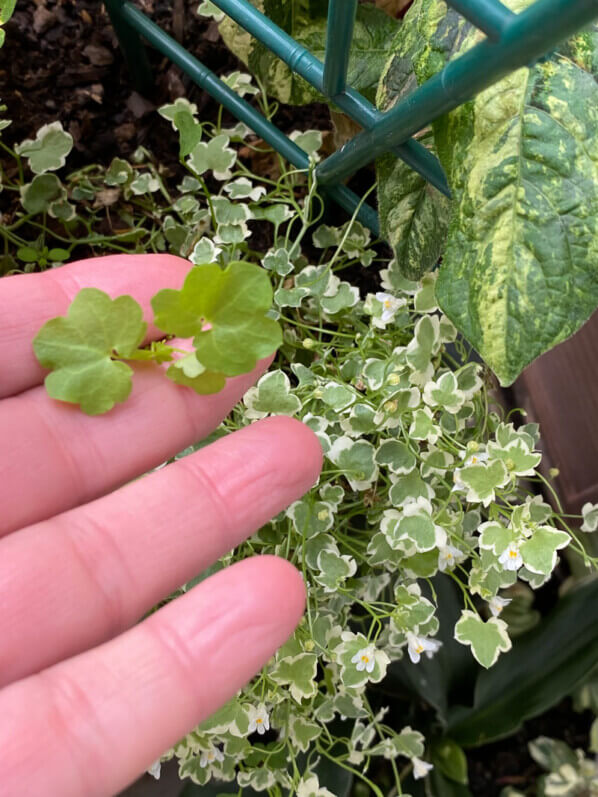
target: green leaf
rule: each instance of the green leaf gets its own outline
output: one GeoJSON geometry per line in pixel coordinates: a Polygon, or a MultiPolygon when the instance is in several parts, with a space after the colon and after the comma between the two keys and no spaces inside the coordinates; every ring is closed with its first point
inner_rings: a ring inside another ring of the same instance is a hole
{"type": "Polygon", "coordinates": [[[149,172],[136,173],[138,175],[130,182],[130,189],[134,195],[141,195],[147,193],[153,193],[159,190],[160,186],[160,183],[156,176],[149,172]]]}
{"type": "Polygon", "coordinates": [[[328,294],[320,298],[320,305],[325,313],[329,315],[333,315],[347,309],[355,306],[359,300],[359,287],[350,285],[347,281],[343,281],[338,284],[338,290],[332,295],[328,294]]]}
{"type": "MultiPolygon", "coordinates": [[[[197,175],[201,175],[210,169],[217,180],[227,180],[231,175],[230,169],[236,161],[237,153],[228,146],[230,139],[225,134],[214,136],[209,142],[198,142],[190,153],[186,163],[197,175]]],[[[186,144],[190,142],[190,138],[186,137],[186,144]]]]}
{"type": "Polygon", "coordinates": [[[203,395],[213,394],[219,392],[225,385],[225,376],[221,373],[207,370],[197,359],[195,351],[190,353],[179,359],[169,367],[166,373],[169,379],[182,386],[190,387],[197,393],[203,395]]]}
{"type": "Polygon", "coordinates": [[[303,499],[294,503],[286,510],[287,514],[292,520],[294,526],[298,533],[308,538],[327,531],[332,527],[334,520],[332,505],[323,501],[311,501],[308,499],[303,499]]]}
{"type": "Polygon", "coordinates": [[[473,502],[480,502],[487,506],[495,498],[495,490],[505,485],[509,478],[506,468],[502,461],[497,460],[487,465],[483,463],[464,467],[455,472],[459,480],[467,489],[466,500],[473,502]]]}
{"type": "Polygon", "coordinates": [[[356,571],[356,563],[354,559],[348,555],[341,555],[335,551],[323,550],[318,554],[317,563],[320,572],[314,575],[316,581],[324,587],[327,592],[336,592],[346,579],[352,576],[356,571]]]}
{"type": "Polygon", "coordinates": [[[21,203],[26,212],[32,214],[39,214],[50,210],[54,204],[66,199],[67,193],[65,188],[57,176],[53,174],[41,174],[34,177],[31,183],[20,186],[20,193],[21,203]]]}
{"type": "Polygon", "coordinates": [[[470,645],[475,658],[483,667],[488,668],[495,664],[501,651],[505,652],[511,649],[512,644],[507,632],[507,624],[494,616],[485,621],[477,614],[469,610],[464,610],[455,627],[455,639],[465,645],[470,645]]]}
{"type": "MultiPolygon", "coordinates": [[[[475,797],[467,786],[448,777],[446,775],[438,765],[431,771],[427,780],[430,790],[429,794],[433,795],[433,797],[475,797]]],[[[501,793],[501,797],[506,797],[506,795],[501,793]]]]}
{"type": "MultiPolygon", "coordinates": [[[[598,27],[593,27],[561,45],[555,53],[532,68],[522,68],[478,95],[474,100],[440,119],[434,127],[439,153],[449,177],[454,197],[449,237],[437,285],[437,296],[442,309],[493,369],[503,385],[511,384],[527,363],[573,334],[589,317],[598,304],[598,164],[587,143],[598,139],[598,27]]],[[[529,0],[509,0],[507,5],[516,12],[529,5],[529,0]]],[[[483,35],[474,31],[465,38],[463,50],[483,35]]]]}
{"type": "Polygon", "coordinates": [[[487,449],[490,459],[498,459],[502,460],[510,473],[520,476],[534,475],[535,469],[539,464],[541,460],[541,454],[537,452],[531,452],[523,440],[519,439],[511,442],[503,448],[491,441],[487,444],[487,449]]]}
{"type": "Polygon", "coordinates": [[[10,18],[14,12],[16,5],[17,0],[0,0],[0,24],[5,24],[10,18]]]}
{"type": "MultiPolygon", "coordinates": [[[[296,74],[264,45],[251,38],[230,21],[226,19],[220,26],[220,31],[226,44],[249,68],[260,79],[269,95],[285,103],[302,104],[325,99],[303,79],[296,74]]],[[[399,26],[398,21],[371,5],[359,5],[352,39],[347,80],[348,84],[372,101],[381,70],[386,60],[389,42],[399,26]]],[[[324,60],[326,33],[326,2],[309,3],[305,0],[252,0],[253,4],[276,24],[319,59],[324,60]]]]}
{"type": "MultiPolygon", "coordinates": [[[[377,161],[378,197],[382,232],[395,250],[397,271],[409,279],[418,279],[426,271],[434,268],[445,246],[450,214],[450,201],[400,160],[391,155],[387,155],[377,161]]],[[[437,0],[416,0],[407,13],[402,25],[390,43],[387,59],[380,76],[376,100],[379,109],[387,111],[429,77],[429,71],[420,67],[431,60],[438,70],[444,65],[453,46],[453,39],[463,21],[462,17],[437,0]]],[[[425,132],[420,141],[435,153],[433,135],[425,132]]]]}
{"type": "Polygon", "coordinates": [[[516,535],[511,528],[507,528],[499,522],[490,521],[484,523],[479,526],[479,548],[486,550],[491,550],[496,556],[500,556],[509,545],[516,540],[516,535]]]}
{"type": "Polygon", "coordinates": [[[278,662],[273,671],[269,674],[274,682],[283,685],[287,685],[292,696],[299,704],[303,699],[313,697],[317,690],[315,680],[317,665],[317,658],[315,654],[309,653],[302,653],[290,658],[285,658],[278,662]]]}
{"type": "Polygon", "coordinates": [[[409,725],[401,730],[401,732],[385,739],[370,749],[369,751],[371,755],[384,755],[385,758],[392,759],[399,755],[409,758],[418,757],[424,755],[424,737],[420,732],[412,730],[409,725]]]}
{"type": "Polygon", "coordinates": [[[294,131],[290,134],[289,138],[293,141],[311,157],[319,161],[318,151],[322,146],[323,138],[321,130],[313,130],[299,131],[294,131]]]}
{"type": "Polygon", "coordinates": [[[298,397],[290,392],[291,388],[289,377],[282,371],[278,370],[267,373],[261,377],[256,386],[249,388],[243,399],[248,410],[247,417],[252,418],[259,418],[264,417],[268,414],[294,416],[301,408],[301,402],[298,397]]]}
{"type": "Polygon", "coordinates": [[[588,533],[595,532],[598,528],[598,504],[593,504],[590,502],[586,502],[582,507],[582,512],[583,522],[581,526],[581,531],[588,532],[588,533]]]}
{"type": "Polygon", "coordinates": [[[463,746],[474,746],[505,737],[516,731],[525,720],[541,714],[571,692],[595,666],[598,655],[598,580],[593,580],[573,589],[560,599],[555,608],[538,626],[515,641],[512,651],[501,658],[493,668],[480,674],[476,684],[474,705],[468,708],[456,708],[449,719],[448,735],[463,746]]]}
{"type": "Polygon", "coordinates": [[[17,153],[28,159],[30,169],[36,174],[40,174],[58,169],[65,165],[66,159],[72,148],[73,142],[72,136],[63,129],[61,122],[57,121],[43,126],[38,130],[35,140],[25,140],[14,148],[17,153]]]}
{"type": "Polygon", "coordinates": [[[465,395],[457,386],[457,378],[453,371],[448,371],[440,376],[437,381],[432,381],[426,384],[424,389],[423,396],[425,403],[432,407],[439,407],[452,414],[457,413],[462,406],[465,400],[465,395]]]}
{"type": "Polygon", "coordinates": [[[265,268],[273,271],[280,276],[285,276],[293,270],[293,265],[290,259],[288,250],[282,248],[278,248],[269,251],[264,257],[262,263],[265,268]]]}
{"type": "Polygon", "coordinates": [[[523,542],[520,547],[520,552],[527,569],[534,573],[547,575],[552,573],[557,561],[557,551],[562,549],[568,545],[571,540],[569,533],[546,526],[536,528],[531,538],[523,542]]]}
{"type": "Polygon", "coordinates": [[[66,260],[70,257],[69,251],[62,248],[57,247],[49,250],[48,255],[48,259],[54,262],[62,262],[66,260]]]}
{"type": "Polygon", "coordinates": [[[468,775],[467,758],[462,748],[452,740],[448,738],[443,738],[433,743],[431,749],[431,755],[432,763],[441,770],[443,774],[451,780],[464,785],[468,785],[468,775]]]}
{"type": "Polygon", "coordinates": [[[378,465],[386,466],[393,473],[403,475],[410,473],[415,468],[416,462],[415,456],[411,451],[406,444],[396,440],[386,440],[381,444],[376,453],[375,459],[378,465]]]}
{"type": "MultiPolygon", "coordinates": [[[[386,61],[390,42],[401,24],[373,5],[361,4],[357,8],[354,31],[352,36],[347,78],[347,84],[364,95],[370,102],[374,100],[379,77],[386,61]]],[[[298,30],[297,40],[313,53],[318,58],[323,61],[325,56],[325,21],[321,19],[298,30]]]]}
{"type": "Polygon", "coordinates": [[[378,472],[374,459],[375,450],[372,444],[365,440],[352,441],[349,437],[338,437],[326,455],[342,472],[349,482],[353,490],[367,490],[376,477],[378,472]]]}
{"type": "MultiPolygon", "coordinates": [[[[445,245],[450,213],[450,200],[441,193],[403,161],[391,153],[377,160],[376,167],[381,233],[393,249],[397,264],[402,274],[410,279],[419,279],[426,272],[435,267],[445,245]]],[[[431,133],[423,136],[423,143],[430,148],[432,140],[431,133]]]]}
{"type": "Polygon", "coordinates": [[[389,496],[392,505],[397,507],[401,506],[408,501],[422,497],[429,499],[433,497],[433,489],[421,477],[416,468],[410,473],[400,478],[390,487],[389,496]]]}
{"type": "Polygon", "coordinates": [[[214,264],[195,267],[187,274],[182,290],[164,289],[152,298],[156,326],[170,334],[183,337],[194,337],[197,358],[208,370],[232,376],[251,371],[255,367],[257,360],[270,355],[281,343],[280,325],[266,315],[272,303],[272,288],[266,271],[257,266],[240,261],[231,263],[224,271],[214,264]]]}
{"type": "Polygon", "coordinates": [[[340,411],[350,406],[354,403],[356,397],[354,392],[347,386],[341,383],[329,382],[321,390],[321,398],[323,402],[336,411],[340,411]]]}
{"type": "MultiPolygon", "coordinates": [[[[417,552],[422,553],[432,550],[435,546],[435,526],[431,517],[426,512],[423,511],[408,515],[404,515],[398,519],[396,523],[389,523],[388,528],[383,527],[388,541],[393,549],[403,549],[408,540],[407,550],[409,554],[417,552]]],[[[410,509],[411,505],[407,505],[404,510],[410,509]]]]}
{"type": "Polygon", "coordinates": [[[83,288],[71,303],[66,317],[58,317],[50,320],[43,326],[33,341],[34,352],[42,367],[52,369],[45,381],[46,389],[52,398],[80,405],[84,412],[91,415],[101,414],[111,409],[115,403],[124,401],[130,393],[132,385],[132,369],[125,363],[112,359],[114,355],[127,358],[141,344],[147,329],[140,306],[129,296],[121,296],[114,300],[96,288],[83,288]]]}
{"type": "Polygon", "coordinates": [[[111,186],[116,186],[123,185],[129,182],[133,179],[134,173],[133,169],[127,161],[116,157],[112,161],[108,169],[105,174],[104,179],[105,184],[111,186]]]}
{"type": "Polygon", "coordinates": [[[32,263],[37,262],[41,254],[39,250],[29,246],[19,247],[16,254],[18,258],[24,262],[28,263],[32,263]]]}

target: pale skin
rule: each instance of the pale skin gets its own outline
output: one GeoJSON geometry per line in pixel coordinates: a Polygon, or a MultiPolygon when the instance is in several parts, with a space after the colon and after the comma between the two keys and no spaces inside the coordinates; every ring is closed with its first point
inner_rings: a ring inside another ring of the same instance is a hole
{"type": "Polygon", "coordinates": [[[285,417],[262,420],[139,480],[134,479],[212,431],[270,363],[262,361],[253,373],[231,379],[220,394],[203,397],[170,382],[154,364],[137,366],[131,399],[102,417],[87,417],[76,407],[49,399],[42,385],[44,373],[34,358],[30,341],[47,318],[63,315],[80,287],[95,286],[114,296],[129,293],[142,305],[146,319],[151,319],[150,297],[163,287],[181,288],[189,262],[162,255],[116,256],[69,264],[55,271],[0,279],[0,767],[3,796],[44,794],[48,797],[107,797],[120,791],[174,743],[236,693],[290,636],[304,612],[305,590],[299,573],[289,563],[271,556],[254,557],[229,566],[139,623],[145,612],[241,542],[316,482],[323,458],[318,441],[305,425],[285,417]]]}

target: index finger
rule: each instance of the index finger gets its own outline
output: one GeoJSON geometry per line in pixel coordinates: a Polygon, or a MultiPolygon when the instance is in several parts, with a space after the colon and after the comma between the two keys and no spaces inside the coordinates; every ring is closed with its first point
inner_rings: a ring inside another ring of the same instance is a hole
{"type": "MultiPolygon", "coordinates": [[[[0,398],[16,394],[42,383],[45,373],[36,360],[32,346],[33,339],[43,324],[51,318],[65,314],[70,303],[82,287],[96,287],[113,297],[124,294],[132,295],[141,306],[147,319],[151,319],[150,299],[160,288],[179,288],[191,266],[188,260],[167,254],[129,255],[117,254],[73,262],[60,268],[39,273],[6,277],[0,280],[0,328],[2,332],[0,339],[0,398]]],[[[148,332],[148,339],[161,336],[151,323],[148,332]]]]}

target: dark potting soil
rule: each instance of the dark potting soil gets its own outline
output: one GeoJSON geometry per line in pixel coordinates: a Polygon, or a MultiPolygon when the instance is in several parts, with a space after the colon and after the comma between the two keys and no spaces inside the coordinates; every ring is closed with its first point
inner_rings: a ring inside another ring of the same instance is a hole
{"type": "MultiPolygon", "coordinates": [[[[94,162],[108,164],[114,156],[129,157],[140,144],[147,148],[177,181],[184,172],[178,161],[178,144],[169,124],[155,113],[156,108],[183,95],[198,105],[200,121],[216,121],[219,105],[158,54],[149,50],[155,77],[155,89],[145,98],[133,89],[104,6],[94,0],[20,0],[15,14],[6,27],[6,43],[0,51],[0,100],[8,106],[6,116],[14,122],[2,135],[9,145],[32,136],[40,126],[59,119],[74,138],[74,150],[68,158],[72,169],[94,162]]],[[[497,797],[504,786],[511,785],[524,791],[534,783],[540,771],[529,756],[526,743],[542,734],[567,741],[573,747],[586,747],[592,718],[589,713],[575,714],[568,699],[541,717],[529,721],[515,737],[468,752],[471,793],[476,797],[497,797]]],[[[199,0],[139,0],[139,6],[166,31],[180,37],[186,47],[218,75],[244,68],[221,42],[215,22],[195,14],[199,0]]],[[[282,130],[317,128],[326,132],[332,146],[330,117],[326,105],[315,104],[302,108],[280,105],[274,120],[282,130]]],[[[364,290],[376,290],[378,283],[375,269],[357,268],[350,278],[364,290]]],[[[366,170],[356,177],[352,186],[358,193],[372,184],[372,172],[366,170]]],[[[328,223],[341,223],[347,217],[335,206],[328,211],[328,223]]],[[[265,239],[251,244],[265,250],[271,243],[265,239]]],[[[179,794],[174,781],[171,790],[160,790],[163,795],[179,794]]],[[[267,162],[252,164],[255,171],[268,168],[267,162]]],[[[234,124],[233,118],[224,113],[225,124],[234,124]]]]}
{"type": "MultiPolygon", "coordinates": [[[[199,120],[215,122],[219,106],[165,58],[148,48],[155,78],[155,87],[149,96],[143,97],[133,89],[118,47],[118,43],[103,4],[90,0],[23,0],[6,28],[6,42],[0,53],[0,96],[14,124],[3,134],[9,143],[30,136],[43,124],[59,120],[74,138],[75,146],[68,164],[74,168],[93,162],[109,163],[113,156],[128,157],[140,144],[150,150],[162,164],[179,170],[177,141],[168,122],[154,113],[156,107],[185,95],[199,106],[199,120]]],[[[220,40],[216,23],[196,14],[198,0],[140,0],[139,7],[169,33],[182,30],[184,45],[209,68],[221,74],[244,68],[220,40]]],[[[274,121],[284,130],[314,128],[326,130],[331,128],[327,106],[315,104],[299,113],[293,107],[281,106],[274,121]]],[[[225,114],[224,121],[234,123],[233,118],[225,114]]]]}
{"type": "MultiPolygon", "coordinates": [[[[165,58],[149,47],[148,51],[154,75],[154,89],[144,97],[133,88],[105,7],[92,0],[22,0],[6,28],[6,42],[0,53],[0,101],[7,106],[6,117],[14,121],[3,133],[4,142],[11,145],[33,136],[42,125],[59,120],[74,138],[74,148],[68,159],[68,167],[72,170],[95,162],[108,165],[114,156],[127,158],[142,144],[161,166],[164,177],[175,185],[186,172],[178,160],[178,140],[169,123],[156,113],[157,108],[184,95],[198,106],[200,122],[216,122],[220,106],[165,58]]],[[[214,72],[223,75],[244,67],[221,41],[216,22],[196,14],[198,0],[139,0],[139,7],[167,32],[180,38],[185,47],[214,72]]],[[[330,112],[324,104],[315,103],[300,109],[280,104],[273,121],[284,133],[296,129],[318,129],[323,131],[325,151],[334,148],[330,112]]],[[[277,168],[277,158],[269,153],[261,155],[246,147],[240,154],[254,173],[270,177],[277,168]]],[[[252,222],[252,248],[264,252],[272,245],[270,225],[252,222]]],[[[377,290],[378,283],[374,272],[357,266],[349,276],[366,290],[377,290]]],[[[372,185],[375,175],[370,167],[352,179],[351,187],[360,194],[372,185]]],[[[18,208],[18,199],[5,193],[0,198],[0,209],[8,220],[18,208]]],[[[348,218],[343,210],[330,202],[324,219],[327,223],[340,224],[348,218]]],[[[236,120],[225,110],[222,124],[232,126],[236,120]]],[[[79,258],[95,253],[77,250],[79,258]]]]}

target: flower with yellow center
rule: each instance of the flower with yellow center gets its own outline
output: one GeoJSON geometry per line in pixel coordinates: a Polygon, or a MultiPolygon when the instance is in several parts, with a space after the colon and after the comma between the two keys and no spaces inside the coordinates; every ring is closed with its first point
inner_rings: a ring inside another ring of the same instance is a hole
{"type": "Polygon", "coordinates": [[[431,658],[438,650],[442,643],[434,639],[430,639],[420,636],[408,631],[406,634],[408,645],[408,653],[410,658],[413,663],[419,663],[422,653],[431,658]]]}
{"type": "Polygon", "coordinates": [[[520,553],[518,545],[512,541],[499,557],[498,561],[502,565],[505,570],[514,571],[518,570],[523,564],[523,560],[520,553]]]}
{"type": "Polygon", "coordinates": [[[493,616],[497,617],[501,614],[505,606],[511,603],[511,599],[502,598],[497,596],[491,598],[488,602],[490,610],[493,616]]]}
{"type": "Polygon", "coordinates": [[[269,715],[264,705],[260,703],[257,707],[253,706],[249,706],[249,724],[248,733],[252,733],[257,731],[258,734],[263,735],[270,729],[269,715]]]}
{"type": "Polygon", "coordinates": [[[216,761],[220,762],[224,760],[224,756],[222,752],[216,747],[212,746],[208,751],[202,751],[200,758],[200,766],[205,767],[215,762],[216,761]]]}
{"type": "Polygon", "coordinates": [[[467,466],[479,465],[487,462],[488,458],[488,454],[483,451],[477,451],[471,454],[465,461],[464,465],[467,466]]]}
{"type": "Polygon", "coordinates": [[[450,545],[439,547],[438,566],[440,571],[444,571],[448,569],[451,569],[466,558],[464,553],[454,546],[450,545]]]}
{"type": "Polygon", "coordinates": [[[400,307],[402,307],[405,303],[405,299],[399,299],[388,293],[382,292],[377,292],[375,295],[376,300],[382,305],[382,313],[380,318],[376,319],[378,321],[378,325],[384,326],[392,321],[400,307]]]}
{"type": "Polygon", "coordinates": [[[351,662],[356,665],[356,669],[359,671],[365,671],[369,673],[373,672],[375,665],[375,650],[372,645],[365,648],[361,649],[352,657],[351,662]]]}

